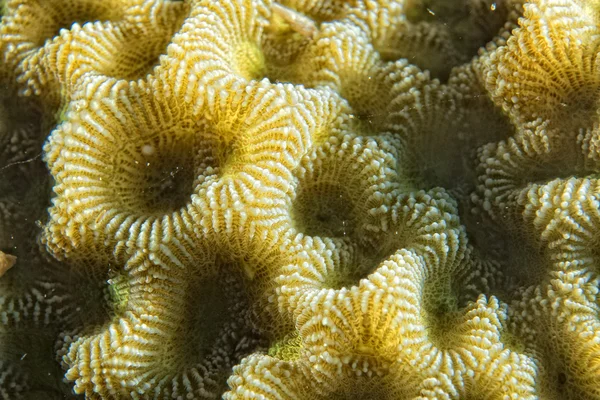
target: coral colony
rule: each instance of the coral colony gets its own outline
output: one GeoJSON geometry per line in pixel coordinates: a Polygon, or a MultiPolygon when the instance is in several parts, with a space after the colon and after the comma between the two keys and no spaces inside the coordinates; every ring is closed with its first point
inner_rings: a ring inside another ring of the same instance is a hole
{"type": "Polygon", "coordinates": [[[567,400],[600,399],[600,57],[600,2],[587,0],[184,0],[1,0],[0,39],[0,400],[78,399],[323,399],[518,399],[567,400]]]}

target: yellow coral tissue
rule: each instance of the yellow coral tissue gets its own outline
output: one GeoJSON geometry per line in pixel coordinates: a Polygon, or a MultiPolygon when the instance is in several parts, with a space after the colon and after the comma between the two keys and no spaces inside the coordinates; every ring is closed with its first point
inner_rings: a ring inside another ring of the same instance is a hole
{"type": "Polygon", "coordinates": [[[596,0],[0,0],[0,400],[468,400],[600,400],[600,5],[596,0]]]}

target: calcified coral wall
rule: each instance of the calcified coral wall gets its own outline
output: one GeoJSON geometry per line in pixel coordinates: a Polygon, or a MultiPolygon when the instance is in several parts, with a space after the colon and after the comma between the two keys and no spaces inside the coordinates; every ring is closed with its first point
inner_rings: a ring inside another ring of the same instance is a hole
{"type": "Polygon", "coordinates": [[[173,1],[161,0],[5,0],[0,30],[0,248],[7,266],[0,273],[0,399],[324,399],[600,399],[600,181],[600,64],[600,3],[593,0],[408,0],[390,1],[284,0],[173,1]]]}

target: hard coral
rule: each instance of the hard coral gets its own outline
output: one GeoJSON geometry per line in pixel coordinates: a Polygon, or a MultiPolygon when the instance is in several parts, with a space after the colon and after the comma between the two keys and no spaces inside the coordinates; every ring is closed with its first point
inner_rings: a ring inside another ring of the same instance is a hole
{"type": "Polygon", "coordinates": [[[469,399],[599,399],[600,271],[598,267],[600,135],[597,65],[599,2],[574,0],[339,1],[335,0],[198,0],[56,1],[8,0],[2,6],[0,37],[0,310],[0,398],[13,400],[46,398],[133,399],[469,399]]]}

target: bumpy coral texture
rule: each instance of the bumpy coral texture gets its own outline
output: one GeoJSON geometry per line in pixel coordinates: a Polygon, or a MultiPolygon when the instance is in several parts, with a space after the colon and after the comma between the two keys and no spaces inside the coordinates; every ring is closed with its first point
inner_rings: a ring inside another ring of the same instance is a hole
{"type": "Polygon", "coordinates": [[[87,398],[102,400],[149,399],[524,399],[577,400],[600,399],[600,114],[600,2],[583,0],[281,0],[0,0],[0,400],[87,398]]]}

